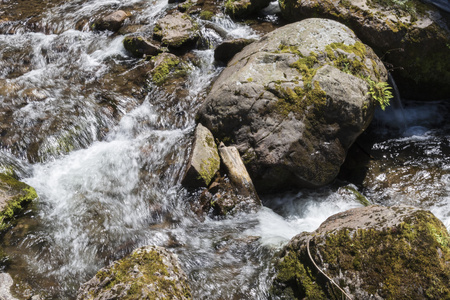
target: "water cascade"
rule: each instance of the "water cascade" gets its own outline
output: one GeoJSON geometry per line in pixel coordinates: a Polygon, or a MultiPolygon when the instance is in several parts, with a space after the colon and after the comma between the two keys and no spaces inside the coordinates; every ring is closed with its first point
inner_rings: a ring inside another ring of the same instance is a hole
{"type": "MultiPolygon", "coordinates": [[[[0,127],[2,138],[0,166],[13,165],[17,175],[37,190],[39,197],[3,237],[3,249],[11,259],[5,270],[15,279],[14,292],[18,295],[40,295],[46,299],[74,299],[78,288],[102,267],[144,245],[160,245],[177,254],[189,278],[195,299],[267,299],[270,283],[272,258],[290,238],[303,231],[312,231],[330,215],[361,205],[347,188],[348,183],[337,181],[331,185],[315,191],[305,190],[263,197],[264,206],[258,213],[240,214],[224,218],[199,218],[190,207],[200,195],[188,193],[180,184],[190,149],[195,122],[195,114],[210,85],[224,67],[214,63],[213,48],[226,38],[259,38],[259,34],[246,25],[237,23],[225,16],[216,16],[210,21],[198,20],[206,47],[194,50],[183,97],[166,93],[145,78],[149,62],[129,57],[122,45],[124,35],[90,31],[89,24],[95,16],[121,9],[131,11],[129,26],[137,25],[137,32],[151,32],[156,21],[174,6],[162,0],[93,0],[59,1],[43,1],[38,16],[22,21],[0,21],[0,121],[10,126],[0,127]]],[[[441,102],[406,107],[401,115],[404,120],[404,132],[411,130],[410,123],[428,129],[418,134],[388,136],[374,123],[372,131],[378,138],[372,150],[380,159],[371,166],[368,186],[363,192],[373,203],[384,204],[405,203],[430,209],[450,227],[450,127],[444,116],[449,110],[448,104],[441,102]],[[387,184],[396,178],[399,184],[387,184]]],[[[0,6],[6,10],[13,4],[4,1],[0,6]]],[[[276,21],[276,17],[266,15],[265,20],[276,21]]]]}

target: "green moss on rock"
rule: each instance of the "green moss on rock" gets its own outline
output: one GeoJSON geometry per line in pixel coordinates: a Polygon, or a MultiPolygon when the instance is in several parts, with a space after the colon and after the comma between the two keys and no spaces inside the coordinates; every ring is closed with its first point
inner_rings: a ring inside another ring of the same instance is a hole
{"type": "Polygon", "coordinates": [[[4,230],[7,226],[7,222],[12,219],[15,215],[21,211],[27,203],[37,198],[37,194],[34,188],[24,183],[19,181],[12,177],[8,175],[0,173],[0,230],[4,230]]]}
{"type": "Polygon", "coordinates": [[[104,297],[111,299],[138,300],[139,299],[191,299],[191,293],[188,285],[186,276],[181,270],[174,256],[161,247],[147,246],[136,250],[130,255],[120,260],[115,262],[110,266],[99,271],[93,279],[82,286],[77,299],[105,299],[104,297]]]}
{"type": "MultiPolygon", "coordinates": [[[[380,218],[378,225],[365,227],[363,223],[358,226],[342,227],[312,234],[305,233],[290,243],[285,250],[284,256],[278,264],[273,292],[282,295],[295,295],[290,299],[336,299],[335,294],[326,279],[312,265],[307,253],[306,244],[310,238],[310,251],[316,263],[336,282],[352,294],[357,299],[371,296],[386,299],[450,299],[450,287],[448,283],[450,279],[450,237],[444,225],[428,211],[416,210],[390,226],[382,226],[392,220],[380,218]]],[[[386,208],[402,213],[405,208],[386,208]]],[[[346,219],[345,213],[339,218],[346,219]]]]}

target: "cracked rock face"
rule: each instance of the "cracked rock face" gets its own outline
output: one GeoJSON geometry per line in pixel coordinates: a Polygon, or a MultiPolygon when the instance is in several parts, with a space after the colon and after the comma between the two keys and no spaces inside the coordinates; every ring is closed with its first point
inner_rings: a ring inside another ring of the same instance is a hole
{"type": "Polygon", "coordinates": [[[314,187],[325,185],[335,178],[350,146],[371,121],[375,104],[369,93],[368,77],[375,82],[386,81],[387,71],[371,49],[361,43],[350,29],[334,21],[322,19],[308,19],[281,28],[266,35],[259,41],[251,44],[233,58],[217,80],[199,113],[199,121],[211,130],[216,138],[228,145],[235,145],[241,154],[258,192],[273,191],[287,186],[314,187]]]}

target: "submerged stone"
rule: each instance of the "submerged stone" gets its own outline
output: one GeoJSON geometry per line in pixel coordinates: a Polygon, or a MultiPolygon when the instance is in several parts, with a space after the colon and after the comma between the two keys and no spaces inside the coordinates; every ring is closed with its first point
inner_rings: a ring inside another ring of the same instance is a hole
{"type": "Polygon", "coordinates": [[[305,232],[293,238],[285,248],[276,267],[276,275],[272,290],[273,294],[283,299],[329,299],[343,295],[337,286],[354,299],[447,299],[450,294],[448,283],[450,279],[450,237],[444,225],[431,213],[417,208],[404,206],[389,207],[369,206],[362,208],[352,209],[330,217],[315,231],[311,233],[305,232]],[[330,277],[337,285],[331,284],[330,277]]]}
{"type": "Polygon", "coordinates": [[[109,266],[100,270],[93,278],[81,286],[77,296],[77,300],[124,299],[163,299],[184,300],[191,299],[191,294],[186,275],[181,268],[178,262],[177,256],[161,247],[155,246],[145,246],[135,250],[128,256],[120,260],[114,262],[109,266]]]}

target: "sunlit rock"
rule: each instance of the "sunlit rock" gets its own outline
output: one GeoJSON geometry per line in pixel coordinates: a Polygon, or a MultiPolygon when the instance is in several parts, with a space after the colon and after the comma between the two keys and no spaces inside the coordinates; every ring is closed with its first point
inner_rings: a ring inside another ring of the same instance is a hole
{"type": "Polygon", "coordinates": [[[90,280],[81,286],[77,298],[78,300],[123,299],[165,299],[184,300],[191,299],[191,295],[190,288],[187,281],[187,277],[181,268],[178,261],[177,256],[161,247],[155,246],[146,246],[135,250],[128,256],[118,261],[113,262],[110,266],[102,269],[90,280]]]}
{"type": "Polygon", "coordinates": [[[435,7],[418,0],[392,1],[370,0],[351,1],[329,0],[314,0],[308,1],[286,0],[279,0],[280,5],[283,16],[290,21],[296,21],[313,16],[337,20],[349,26],[363,42],[372,47],[388,66],[392,69],[392,73],[404,97],[408,99],[447,99],[450,94],[450,38],[449,19],[435,7]]]}
{"type": "Polygon", "coordinates": [[[450,290],[448,283],[450,278],[450,237],[444,225],[430,212],[407,206],[384,207],[378,206],[370,206],[353,209],[331,216],[315,231],[311,233],[305,232],[294,237],[285,248],[276,267],[276,275],[272,289],[273,293],[282,299],[330,299],[343,296],[341,289],[353,299],[443,299],[448,297],[450,290]],[[331,278],[340,288],[331,283],[331,278]],[[320,273],[319,269],[325,273],[320,273]]]}
{"type": "Polygon", "coordinates": [[[199,121],[211,130],[216,138],[228,145],[235,145],[239,151],[258,191],[273,191],[287,186],[316,187],[327,184],[335,178],[350,146],[371,121],[376,103],[369,93],[374,86],[387,79],[387,72],[380,60],[369,47],[361,43],[350,29],[335,21],[320,19],[309,19],[304,21],[284,26],[262,37],[260,41],[250,44],[234,57],[216,81],[199,112],[199,121]]]}
{"type": "Polygon", "coordinates": [[[195,187],[207,187],[211,182],[215,174],[219,170],[220,164],[220,159],[215,141],[213,136],[207,128],[200,124],[198,124],[195,132],[195,136],[192,153],[182,182],[184,186],[195,187]]]}
{"type": "Polygon", "coordinates": [[[115,32],[119,30],[123,23],[128,17],[128,14],[122,10],[121,10],[114,12],[98,20],[92,25],[92,28],[96,30],[109,30],[115,32]]]}
{"type": "Polygon", "coordinates": [[[198,24],[190,17],[186,14],[177,12],[176,13],[168,15],[158,20],[154,29],[153,33],[154,37],[161,40],[162,44],[171,47],[175,48],[179,48],[185,45],[193,42],[198,39],[199,35],[199,31],[198,24]]]}

